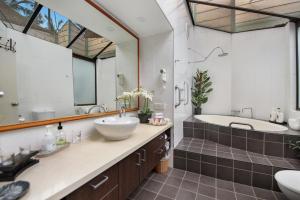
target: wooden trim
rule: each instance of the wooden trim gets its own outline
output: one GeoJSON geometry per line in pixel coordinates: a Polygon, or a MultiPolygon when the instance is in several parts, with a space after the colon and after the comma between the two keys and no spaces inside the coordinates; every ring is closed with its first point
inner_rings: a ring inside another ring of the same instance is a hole
{"type": "MultiPolygon", "coordinates": [[[[118,111],[110,111],[112,112],[99,113],[87,114],[74,116],[70,116],[58,118],[51,119],[49,120],[37,121],[22,123],[18,124],[14,124],[2,126],[0,126],[0,135],[1,133],[1,132],[14,130],[28,128],[34,127],[47,125],[49,124],[53,124],[61,122],[65,122],[79,120],[87,119],[92,118],[101,117],[118,114],[118,111]]],[[[126,109],[126,112],[134,112],[138,110],[138,108],[133,108],[135,109],[126,109]]]]}
{"type": "MultiPolygon", "coordinates": [[[[58,118],[50,119],[51,120],[36,121],[28,122],[17,124],[6,125],[0,126],[0,134],[2,132],[15,130],[40,126],[42,126],[50,124],[54,124],[60,122],[65,122],[79,120],[87,119],[92,118],[101,117],[118,114],[118,111],[110,111],[112,112],[99,113],[91,114],[87,114],[74,116],[70,116],[58,118]]],[[[125,30],[126,31],[135,38],[137,39],[138,59],[138,87],[140,87],[140,48],[139,37],[131,31],[126,27],[119,21],[114,17],[109,14],[102,8],[96,3],[92,0],[84,0],[104,15],[110,19],[125,30]]],[[[139,105],[140,107],[139,99],[138,101],[138,107],[133,109],[126,109],[126,112],[134,112],[139,110],[139,105]]]]}
{"type": "Polygon", "coordinates": [[[139,39],[137,35],[135,34],[120,22],[119,20],[112,16],[108,13],[102,8],[101,9],[100,5],[93,0],[84,0],[88,3],[93,7],[99,11],[104,15],[110,19],[114,22],[121,27],[130,34],[137,39],[139,39]]]}

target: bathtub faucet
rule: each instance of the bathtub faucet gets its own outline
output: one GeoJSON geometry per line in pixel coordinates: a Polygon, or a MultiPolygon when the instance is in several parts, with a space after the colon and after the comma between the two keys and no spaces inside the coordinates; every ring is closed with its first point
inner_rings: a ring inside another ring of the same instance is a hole
{"type": "Polygon", "coordinates": [[[242,108],[242,113],[244,113],[244,110],[250,110],[251,116],[252,119],[253,117],[253,108],[251,107],[244,107],[246,108],[242,108]]]}

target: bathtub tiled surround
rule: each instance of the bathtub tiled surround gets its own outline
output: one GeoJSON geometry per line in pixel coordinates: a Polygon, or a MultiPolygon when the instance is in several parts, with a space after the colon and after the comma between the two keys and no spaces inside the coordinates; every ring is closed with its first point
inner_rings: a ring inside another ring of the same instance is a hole
{"type": "Polygon", "coordinates": [[[201,174],[220,179],[265,189],[279,191],[274,175],[277,171],[285,169],[300,169],[300,160],[296,159],[292,151],[288,151],[288,140],[293,139],[300,138],[300,136],[293,135],[258,132],[219,126],[205,123],[190,118],[184,122],[184,137],[174,150],[174,167],[179,169],[201,174]]]}
{"type": "Polygon", "coordinates": [[[183,122],[184,137],[190,137],[209,140],[217,143],[236,148],[256,153],[265,155],[281,157],[296,158],[294,151],[289,148],[289,141],[300,140],[300,132],[296,132],[292,130],[276,133],[270,133],[233,128],[216,125],[203,122],[198,120],[191,117],[183,122]]]}

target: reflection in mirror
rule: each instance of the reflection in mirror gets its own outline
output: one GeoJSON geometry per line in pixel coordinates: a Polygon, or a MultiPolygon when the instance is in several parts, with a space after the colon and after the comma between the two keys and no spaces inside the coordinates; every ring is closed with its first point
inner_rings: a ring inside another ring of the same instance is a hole
{"type": "MultiPolygon", "coordinates": [[[[86,27],[82,19],[80,24],[72,20],[73,18],[68,11],[66,16],[32,0],[0,0],[0,43],[8,41],[16,42],[15,52],[0,47],[0,125],[4,125],[51,119],[69,116],[102,112],[114,111],[123,106],[123,102],[116,101],[117,97],[126,91],[130,91],[138,87],[138,48],[137,39],[122,29],[116,28],[116,24],[111,21],[111,25],[107,27],[107,22],[101,27],[102,23],[99,23],[101,16],[95,25],[95,30],[86,27]],[[119,35],[119,38],[111,37],[111,35],[119,35]],[[104,35],[108,29],[111,34],[104,35]]],[[[130,108],[135,108],[137,102],[133,102],[130,108]]]]}

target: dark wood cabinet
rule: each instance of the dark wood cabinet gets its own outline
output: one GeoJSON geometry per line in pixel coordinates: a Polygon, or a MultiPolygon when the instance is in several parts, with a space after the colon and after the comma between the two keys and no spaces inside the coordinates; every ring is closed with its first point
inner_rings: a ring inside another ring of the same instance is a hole
{"type": "Polygon", "coordinates": [[[144,179],[153,169],[160,161],[163,156],[164,149],[164,145],[165,141],[163,135],[160,135],[153,140],[147,144],[140,150],[142,157],[142,162],[140,176],[140,181],[144,180],[144,179]]]}
{"type": "Polygon", "coordinates": [[[68,200],[83,200],[87,199],[92,200],[126,200],[130,194],[134,191],[147,176],[159,163],[165,152],[165,141],[166,143],[165,133],[169,138],[170,132],[166,131],[139,149],[122,160],[120,162],[96,177],[63,199],[68,200]]]}
{"type": "Polygon", "coordinates": [[[140,177],[139,179],[140,173],[140,167],[141,153],[138,151],[135,152],[124,159],[119,163],[119,185],[122,187],[119,187],[119,199],[126,199],[130,194],[133,191],[139,186],[140,182],[140,177]]]}
{"type": "Polygon", "coordinates": [[[129,156],[119,163],[119,200],[125,200],[139,185],[145,178],[155,167],[155,166],[159,164],[160,160],[163,156],[165,140],[164,138],[164,134],[160,135],[129,156]]]}
{"type": "Polygon", "coordinates": [[[67,200],[84,200],[82,199],[97,200],[103,199],[112,200],[118,200],[118,198],[113,198],[118,191],[118,165],[115,165],[99,175],[90,181],[73,192],[66,197],[64,198],[67,200]],[[114,194],[109,194],[112,193],[114,194]]]}

